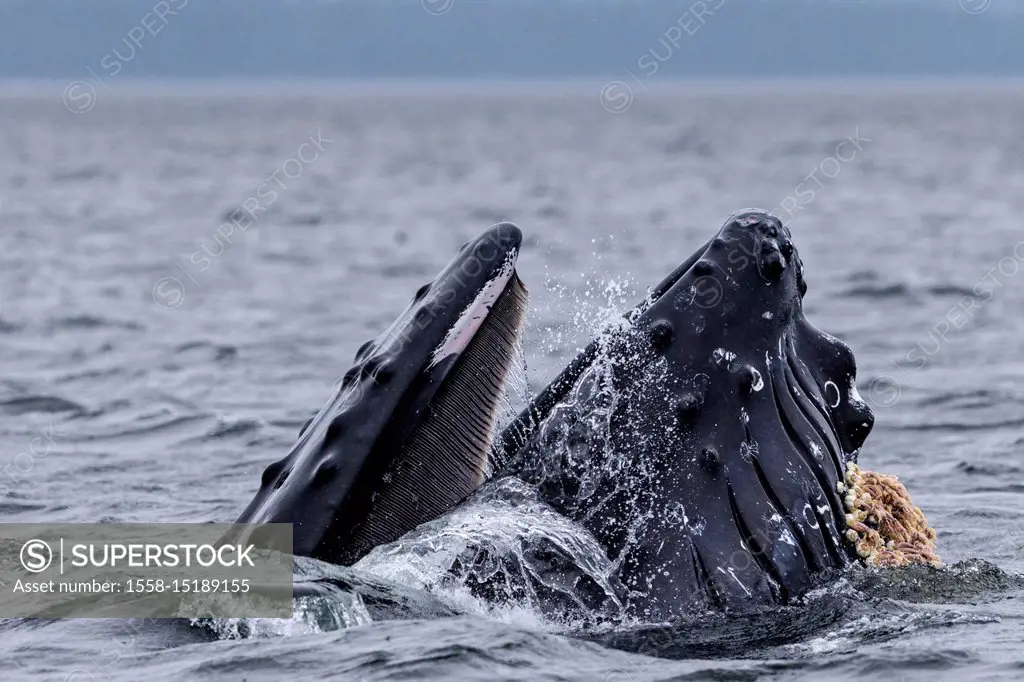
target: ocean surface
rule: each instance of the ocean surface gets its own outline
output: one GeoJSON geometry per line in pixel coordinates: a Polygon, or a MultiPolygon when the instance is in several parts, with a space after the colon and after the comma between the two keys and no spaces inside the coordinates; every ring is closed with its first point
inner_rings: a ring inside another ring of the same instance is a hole
{"type": "Polygon", "coordinates": [[[467,239],[497,220],[514,220],[527,235],[518,268],[531,293],[521,385],[535,392],[591,338],[714,233],[729,214],[746,206],[770,209],[788,222],[808,273],[807,318],[849,343],[858,358],[860,389],[878,418],[859,460],[864,467],[900,476],[935,528],[946,569],[876,573],[857,571],[807,604],[748,619],[695,614],[692,623],[652,624],[595,633],[524,603],[487,604],[442,579],[444,552],[476,533],[513,546],[530,533],[565,533],[587,551],[581,532],[552,519],[464,513],[360,561],[351,574],[413,592],[431,609],[393,619],[366,611],[355,598],[334,608],[334,628],[299,619],[219,631],[202,641],[179,631],[135,637],[108,621],[0,622],[0,679],[13,680],[601,680],[1020,680],[1024,674],[1024,262],[1024,88],[1020,84],[880,85],[563,85],[142,85],[125,81],[92,90],[51,85],[0,86],[0,493],[0,521],[232,521],[255,492],[264,466],[285,454],[306,418],[320,407],[362,343],[380,332],[467,239]],[[243,208],[259,194],[265,208],[254,221],[243,208]]]}

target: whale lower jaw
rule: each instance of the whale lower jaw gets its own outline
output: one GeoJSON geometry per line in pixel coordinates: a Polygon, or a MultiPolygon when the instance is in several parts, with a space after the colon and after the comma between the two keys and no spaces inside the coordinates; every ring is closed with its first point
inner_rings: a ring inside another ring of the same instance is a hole
{"type": "Polygon", "coordinates": [[[628,314],[626,328],[608,334],[578,358],[499,439],[499,456],[510,460],[509,470],[537,486],[546,502],[590,529],[616,564],[616,578],[626,587],[628,611],[645,619],[670,618],[704,608],[737,609],[790,602],[856,558],[851,545],[845,541],[845,512],[839,490],[844,471],[870,430],[874,417],[856,395],[854,356],[843,343],[815,329],[803,316],[801,301],[806,290],[802,264],[790,236],[778,219],[756,210],[733,215],[719,233],[655,289],[653,296],[628,314]]]}

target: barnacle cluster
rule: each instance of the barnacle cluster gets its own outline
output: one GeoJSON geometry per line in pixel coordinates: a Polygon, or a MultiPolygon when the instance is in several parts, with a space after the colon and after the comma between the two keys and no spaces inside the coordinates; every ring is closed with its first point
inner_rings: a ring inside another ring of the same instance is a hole
{"type": "Polygon", "coordinates": [[[857,553],[870,565],[880,567],[895,567],[913,564],[928,564],[937,567],[942,565],[936,550],[936,534],[920,509],[912,504],[909,493],[896,477],[864,470],[852,462],[847,465],[845,481],[838,484],[839,493],[844,496],[847,529],[845,538],[856,546],[857,553]]]}

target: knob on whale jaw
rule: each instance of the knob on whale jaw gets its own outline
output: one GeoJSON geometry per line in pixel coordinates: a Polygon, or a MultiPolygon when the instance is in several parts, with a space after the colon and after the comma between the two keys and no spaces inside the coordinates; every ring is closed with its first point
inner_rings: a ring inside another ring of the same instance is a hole
{"type": "Polygon", "coordinates": [[[537,485],[547,503],[587,526],[619,566],[616,577],[625,586],[627,607],[649,619],[669,618],[707,607],[740,608],[783,602],[806,593],[822,575],[854,559],[852,548],[844,539],[845,511],[837,487],[873,425],[870,410],[856,394],[854,355],[844,343],[816,329],[805,319],[801,302],[806,290],[803,265],[789,231],[776,216],[748,209],[731,216],[717,234],[654,288],[652,298],[627,314],[628,326],[580,355],[503,434],[504,455],[519,475],[537,485]],[[592,437],[586,456],[558,441],[570,413],[575,423],[609,423],[616,426],[592,437]],[[609,376],[601,392],[579,378],[609,376]],[[615,405],[613,415],[603,417],[609,404],[615,405]]]}

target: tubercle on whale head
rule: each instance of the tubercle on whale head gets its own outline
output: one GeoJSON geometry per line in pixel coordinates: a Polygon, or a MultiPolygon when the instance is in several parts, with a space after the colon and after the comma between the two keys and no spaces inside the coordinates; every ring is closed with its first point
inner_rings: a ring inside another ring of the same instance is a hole
{"type": "Polygon", "coordinates": [[[240,523],[293,522],[295,554],[350,565],[375,545],[390,541],[424,521],[435,517],[473,491],[483,480],[499,395],[493,390],[477,390],[468,398],[467,385],[474,381],[501,386],[522,324],[527,293],[514,269],[523,238],[518,226],[501,222],[469,242],[436,278],[419,289],[407,310],[379,337],[361,346],[333,396],[304,428],[288,455],[265,469],[258,493],[239,518],[240,523]],[[455,405],[472,412],[461,430],[449,425],[455,405]],[[436,456],[439,447],[447,456],[436,456]]]}

